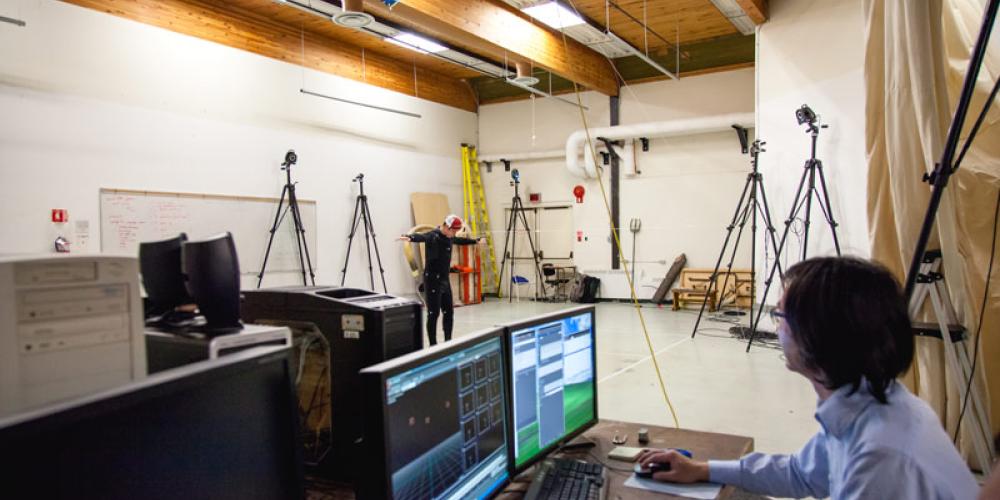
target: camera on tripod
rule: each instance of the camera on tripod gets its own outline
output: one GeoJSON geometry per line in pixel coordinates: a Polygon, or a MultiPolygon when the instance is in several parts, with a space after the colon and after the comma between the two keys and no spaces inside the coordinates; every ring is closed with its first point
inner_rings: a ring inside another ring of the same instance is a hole
{"type": "Polygon", "coordinates": [[[815,123],[818,117],[812,109],[808,105],[804,104],[799,108],[795,110],[795,115],[799,125],[807,123],[811,125],[815,123]]]}
{"type": "Polygon", "coordinates": [[[364,178],[364,174],[363,173],[359,173],[356,177],[352,179],[352,182],[363,182],[364,178]]]}
{"type": "Polygon", "coordinates": [[[294,150],[288,150],[285,156],[284,161],[282,164],[283,167],[289,167],[297,163],[297,155],[294,150]]]}

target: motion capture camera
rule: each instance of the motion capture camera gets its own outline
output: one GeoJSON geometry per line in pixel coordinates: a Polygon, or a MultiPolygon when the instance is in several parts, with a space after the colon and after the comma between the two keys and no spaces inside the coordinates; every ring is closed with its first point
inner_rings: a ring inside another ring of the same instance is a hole
{"type": "Polygon", "coordinates": [[[514,183],[519,183],[520,179],[520,173],[518,169],[513,169],[511,172],[511,177],[514,183]]]}
{"type": "Polygon", "coordinates": [[[352,179],[352,182],[356,182],[363,181],[364,177],[364,175],[363,173],[359,173],[356,177],[352,179]]]}
{"type": "Polygon", "coordinates": [[[808,105],[804,104],[795,111],[796,118],[799,124],[814,124],[817,120],[817,115],[808,105]]]}
{"type": "Polygon", "coordinates": [[[294,150],[290,150],[286,153],[284,161],[283,166],[289,166],[294,165],[297,161],[297,155],[294,150]]]}

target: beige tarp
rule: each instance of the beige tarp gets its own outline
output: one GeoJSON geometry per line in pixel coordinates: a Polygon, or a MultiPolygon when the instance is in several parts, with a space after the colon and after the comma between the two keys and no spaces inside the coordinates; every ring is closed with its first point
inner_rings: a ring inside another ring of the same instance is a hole
{"type": "MultiPolygon", "coordinates": [[[[872,257],[890,267],[902,280],[911,258],[930,195],[930,186],[920,180],[940,158],[985,7],[985,0],[865,0],[867,48],[865,66],[867,119],[866,130],[868,161],[868,213],[872,257]]],[[[960,169],[952,178],[941,205],[930,248],[940,247],[944,255],[944,272],[959,319],[972,335],[978,326],[992,241],[993,215],[1000,185],[1000,110],[995,102],[960,169]]],[[[916,361],[905,381],[917,394],[930,403],[950,431],[956,426],[960,401],[952,381],[947,378],[940,340],[919,339],[916,361]]],[[[985,382],[987,402],[994,434],[1000,427],[1000,262],[996,262],[991,279],[990,294],[983,319],[978,376],[985,382]]],[[[1000,42],[993,42],[984,64],[962,138],[963,143],[1000,71],[1000,42]]],[[[1000,39],[1000,32],[994,28],[994,38],[1000,39]]]]}

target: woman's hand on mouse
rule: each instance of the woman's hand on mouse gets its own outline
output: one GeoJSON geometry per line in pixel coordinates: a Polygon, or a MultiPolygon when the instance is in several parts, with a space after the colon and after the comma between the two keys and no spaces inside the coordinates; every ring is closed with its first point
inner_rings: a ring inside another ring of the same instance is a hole
{"type": "Polygon", "coordinates": [[[687,483],[708,481],[709,477],[708,463],[690,459],[675,450],[646,450],[638,457],[637,462],[644,465],[650,463],[665,463],[670,465],[670,471],[658,471],[653,474],[653,479],[664,482],[687,483]]]}

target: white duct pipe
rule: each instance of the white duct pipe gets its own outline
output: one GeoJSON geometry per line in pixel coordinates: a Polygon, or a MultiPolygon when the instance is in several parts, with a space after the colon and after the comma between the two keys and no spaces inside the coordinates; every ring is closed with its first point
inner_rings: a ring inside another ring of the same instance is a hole
{"type": "Polygon", "coordinates": [[[516,160],[532,160],[556,158],[562,158],[566,153],[562,150],[551,150],[547,151],[532,152],[520,153],[496,154],[481,155],[477,157],[478,161],[482,163],[489,162],[498,162],[501,160],[515,161],[516,160]]]}
{"type": "MultiPolygon", "coordinates": [[[[636,170],[636,158],[634,152],[634,139],[626,139],[623,146],[612,145],[615,153],[622,159],[621,166],[626,174],[630,176],[634,176],[638,173],[636,170]]],[[[588,178],[596,178],[597,174],[597,169],[595,164],[593,155],[584,154],[584,169],[588,174],[588,178]]],[[[601,152],[606,150],[604,143],[602,142],[595,145],[599,156],[601,152]]]]}
{"type": "MultiPolygon", "coordinates": [[[[754,113],[737,113],[704,117],[597,128],[589,129],[590,138],[597,143],[598,136],[610,140],[634,139],[642,137],[651,138],[674,137],[730,130],[734,124],[749,128],[754,126],[754,113]]],[[[587,130],[576,130],[567,139],[565,151],[567,169],[576,176],[590,179],[598,177],[597,170],[590,152],[586,150],[587,130]],[[585,159],[581,161],[581,153],[585,159]]],[[[626,172],[635,171],[634,154],[620,154],[625,160],[632,159],[631,169],[626,168],[626,172]]]]}

